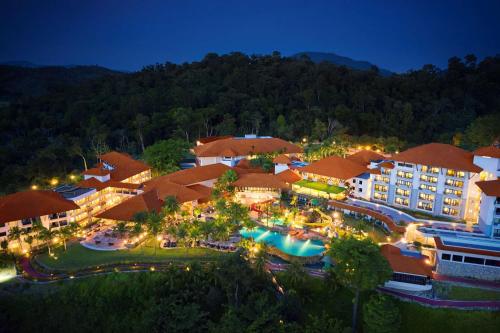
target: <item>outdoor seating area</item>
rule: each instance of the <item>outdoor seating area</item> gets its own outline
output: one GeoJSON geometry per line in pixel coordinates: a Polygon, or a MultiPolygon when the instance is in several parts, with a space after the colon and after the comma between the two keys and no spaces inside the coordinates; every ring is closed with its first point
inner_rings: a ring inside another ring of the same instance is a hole
{"type": "Polygon", "coordinates": [[[109,251],[120,250],[135,247],[139,241],[140,241],[145,237],[145,233],[133,238],[128,232],[122,233],[117,232],[114,227],[104,223],[100,223],[90,227],[85,236],[80,238],[80,244],[85,247],[94,250],[109,251]]]}
{"type": "Polygon", "coordinates": [[[210,240],[200,241],[200,246],[203,247],[219,250],[228,251],[236,251],[238,244],[241,240],[241,236],[237,235],[238,236],[232,236],[226,241],[218,241],[210,240]]]}

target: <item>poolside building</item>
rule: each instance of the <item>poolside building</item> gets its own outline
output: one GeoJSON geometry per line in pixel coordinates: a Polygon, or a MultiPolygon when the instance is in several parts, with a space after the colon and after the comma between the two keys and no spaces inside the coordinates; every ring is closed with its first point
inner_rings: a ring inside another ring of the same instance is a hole
{"type": "Polygon", "coordinates": [[[393,275],[390,281],[385,283],[385,287],[396,289],[401,289],[411,291],[424,291],[432,289],[432,285],[430,282],[432,275],[432,266],[428,257],[424,256],[417,252],[404,251],[397,247],[390,244],[385,244],[381,246],[381,253],[387,260],[393,271],[393,275]]]}
{"type": "Polygon", "coordinates": [[[354,187],[360,193],[362,192],[367,193],[366,186],[368,186],[369,173],[369,169],[365,166],[351,160],[335,156],[331,156],[297,169],[303,180],[294,183],[292,187],[295,192],[308,195],[322,197],[329,199],[339,199],[345,197],[347,191],[351,191],[354,187]]]}
{"type": "Polygon", "coordinates": [[[438,143],[432,143],[415,147],[394,155],[390,164],[386,162],[380,169],[381,173],[380,177],[376,177],[373,186],[373,192],[371,196],[372,200],[403,208],[420,211],[434,215],[458,219],[463,219],[474,221],[478,219],[479,205],[479,193],[472,184],[479,180],[479,175],[482,170],[480,166],[474,164],[474,154],[451,145],[438,143]]]}
{"type": "Polygon", "coordinates": [[[449,236],[438,236],[434,237],[436,249],[436,273],[444,275],[481,279],[484,280],[500,280],[500,242],[495,240],[479,237],[463,237],[451,235],[449,236]]]}
{"type": "MultiPolygon", "coordinates": [[[[72,201],[66,199],[59,193],[49,190],[31,190],[27,191],[19,192],[4,196],[0,198],[0,241],[8,239],[9,231],[14,227],[19,227],[22,231],[30,232],[34,222],[39,221],[46,228],[58,228],[66,225],[73,221],[71,216],[74,211],[79,209],[79,206],[72,201]]],[[[17,246],[17,242],[13,241],[8,245],[12,247],[17,246]]]]}
{"type": "Polygon", "coordinates": [[[289,185],[279,177],[273,174],[249,173],[240,175],[237,180],[233,184],[236,189],[236,200],[246,205],[250,205],[263,202],[270,201],[279,200],[282,191],[289,189],[289,185]]]}
{"type": "Polygon", "coordinates": [[[231,167],[236,166],[239,161],[245,158],[251,159],[261,154],[283,154],[290,156],[302,153],[302,149],[298,146],[281,139],[267,136],[246,135],[243,137],[233,137],[221,139],[198,145],[193,148],[193,152],[196,156],[198,166],[204,166],[212,164],[221,163],[231,167]]]}

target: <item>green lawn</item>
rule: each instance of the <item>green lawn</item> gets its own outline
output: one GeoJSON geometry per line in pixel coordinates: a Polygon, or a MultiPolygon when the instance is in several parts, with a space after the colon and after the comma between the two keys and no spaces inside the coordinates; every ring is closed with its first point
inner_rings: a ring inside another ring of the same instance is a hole
{"type": "Polygon", "coordinates": [[[225,253],[203,248],[156,249],[158,254],[154,255],[154,251],[153,242],[150,240],[140,248],[138,247],[130,250],[108,251],[99,251],[87,249],[78,243],[69,244],[66,253],[62,247],[55,249],[55,257],[50,257],[47,252],[38,256],[35,259],[40,263],[53,269],[66,270],[74,270],[101,265],[118,263],[125,264],[129,263],[148,262],[193,261],[209,261],[217,259],[225,253]]]}
{"type": "Polygon", "coordinates": [[[333,185],[330,185],[319,182],[314,182],[305,180],[301,180],[293,184],[295,185],[311,189],[324,192],[331,194],[338,194],[346,190],[345,189],[345,188],[333,185]]]}
{"type": "Polygon", "coordinates": [[[357,219],[344,213],[343,219],[345,224],[368,233],[368,236],[375,242],[379,243],[383,242],[387,242],[387,237],[388,235],[383,232],[380,228],[361,219],[357,219]]]}
{"type": "Polygon", "coordinates": [[[447,293],[446,297],[449,299],[458,300],[500,300],[500,291],[486,289],[476,288],[472,288],[457,286],[452,286],[447,293]]]}

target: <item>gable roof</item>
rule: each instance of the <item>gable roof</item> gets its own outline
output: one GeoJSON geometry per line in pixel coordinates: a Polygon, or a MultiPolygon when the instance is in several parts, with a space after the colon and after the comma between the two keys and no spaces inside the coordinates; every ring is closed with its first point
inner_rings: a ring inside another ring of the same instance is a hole
{"type": "Polygon", "coordinates": [[[274,174],[260,173],[249,173],[240,175],[238,179],[233,183],[234,186],[239,187],[269,188],[284,189],[288,188],[288,185],[282,180],[274,174]]]}
{"type": "Polygon", "coordinates": [[[113,180],[109,180],[105,182],[102,182],[97,179],[93,177],[90,178],[85,180],[80,181],[76,184],[78,187],[87,188],[93,188],[99,191],[101,190],[109,187],[127,189],[137,189],[141,187],[141,184],[125,183],[113,180]]]}
{"type": "Polygon", "coordinates": [[[378,161],[383,160],[386,158],[385,157],[371,150],[361,150],[359,151],[346,157],[348,159],[352,161],[366,166],[366,165],[370,164],[371,161],[378,161]]]}
{"type": "Polygon", "coordinates": [[[493,196],[500,197],[500,179],[495,179],[497,180],[481,181],[475,183],[481,190],[484,193],[488,196],[493,196]]]}
{"type": "Polygon", "coordinates": [[[72,201],[66,199],[59,193],[49,190],[28,190],[30,191],[17,192],[0,198],[0,223],[2,223],[29,218],[36,217],[78,209],[80,207],[72,201]]]}
{"type": "Polygon", "coordinates": [[[230,138],[233,136],[227,135],[225,136],[212,136],[200,138],[196,141],[200,144],[204,144],[224,139],[230,138]]]}
{"type": "Polygon", "coordinates": [[[149,212],[155,211],[159,213],[163,205],[163,201],[158,197],[158,193],[154,190],[152,190],[133,197],[97,215],[96,217],[101,218],[122,221],[133,221],[135,214],[142,211],[149,212]]]}
{"type": "Polygon", "coordinates": [[[390,244],[385,244],[381,246],[381,251],[382,255],[386,258],[394,272],[398,272],[411,274],[432,277],[432,269],[430,265],[426,264],[427,256],[420,258],[405,255],[401,253],[401,249],[397,247],[390,244]]]}
{"type": "Polygon", "coordinates": [[[496,158],[500,158],[500,148],[495,146],[485,146],[487,147],[483,147],[479,148],[473,152],[474,155],[481,156],[491,157],[496,158]]]}
{"type": "Polygon", "coordinates": [[[226,156],[231,157],[252,155],[260,153],[271,153],[275,152],[298,153],[302,152],[302,148],[279,138],[266,137],[264,138],[229,138],[215,141],[194,147],[193,150],[196,156],[201,157],[226,156]]]}
{"type": "Polygon", "coordinates": [[[186,186],[171,182],[167,179],[164,179],[163,181],[155,183],[154,185],[147,185],[145,190],[151,190],[153,189],[157,191],[159,198],[164,198],[168,196],[173,196],[177,199],[178,203],[183,203],[200,199],[201,199],[205,196],[200,193],[186,186]]]}
{"type": "Polygon", "coordinates": [[[111,171],[106,169],[101,166],[96,166],[96,167],[88,169],[82,172],[83,175],[102,176],[103,176],[107,175],[111,173],[111,171]]]}
{"type": "Polygon", "coordinates": [[[281,154],[279,155],[273,159],[273,163],[278,164],[290,164],[292,161],[292,159],[286,155],[285,154],[281,154]]]}
{"type": "Polygon", "coordinates": [[[473,164],[473,154],[460,148],[448,144],[436,143],[430,143],[411,148],[398,154],[393,155],[392,160],[398,161],[444,168],[474,172],[479,172],[483,169],[473,164]]]}
{"type": "Polygon", "coordinates": [[[381,163],[377,166],[380,167],[387,169],[394,169],[395,167],[393,163],[388,161],[386,161],[381,163]]]}
{"type": "Polygon", "coordinates": [[[154,184],[163,182],[167,180],[174,183],[182,185],[190,185],[209,180],[217,179],[227,171],[231,169],[230,167],[221,163],[217,163],[204,166],[198,166],[193,168],[177,171],[173,173],[158,177],[148,181],[144,184],[147,186],[154,186],[154,184]]]}
{"type": "Polygon", "coordinates": [[[290,169],[287,169],[275,175],[283,181],[289,184],[292,184],[296,182],[301,180],[302,178],[290,169]]]}
{"type": "Polygon", "coordinates": [[[128,178],[147,170],[152,169],[148,165],[143,162],[133,159],[130,155],[113,151],[99,156],[100,160],[114,167],[114,171],[113,169],[110,176],[112,180],[121,181],[128,178]]]}
{"type": "Polygon", "coordinates": [[[350,160],[346,159],[336,156],[331,156],[312,163],[306,166],[301,168],[297,168],[298,171],[310,173],[328,177],[331,177],[339,179],[346,180],[362,174],[368,171],[366,167],[359,164],[350,160]]]}

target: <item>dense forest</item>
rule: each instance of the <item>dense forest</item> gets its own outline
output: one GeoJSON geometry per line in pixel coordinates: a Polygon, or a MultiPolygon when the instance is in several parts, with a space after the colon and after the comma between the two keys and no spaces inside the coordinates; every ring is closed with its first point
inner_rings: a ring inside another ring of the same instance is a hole
{"type": "Polygon", "coordinates": [[[404,141],[407,146],[433,141],[448,142],[471,149],[479,145],[490,144],[498,137],[500,130],[500,56],[490,57],[478,62],[472,54],[464,59],[451,58],[446,69],[442,70],[428,64],[421,69],[385,77],[379,74],[377,68],[367,71],[357,71],[325,62],[315,63],[306,58],[296,59],[284,57],[276,52],[265,56],[248,56],[238,52],[225,55],[207,54],[202,61],[178,65],[170,63],[148,66],[136,73],[104,76],[75,85],[60,86],[41,96],[23,96],[0,109],[0,192],[10,192],[56,176],[61,176],[83,167],[81,155],[89,158],[91,164],[99,152],[114,148],[139,156],[147,146],[161,139],[178,138],[193,142],[200,136],[253,133],[273,135],[294,141],[306,136],[313,140],[324,140],[339,132],[355,136],[394,137],[404,141]]]}

